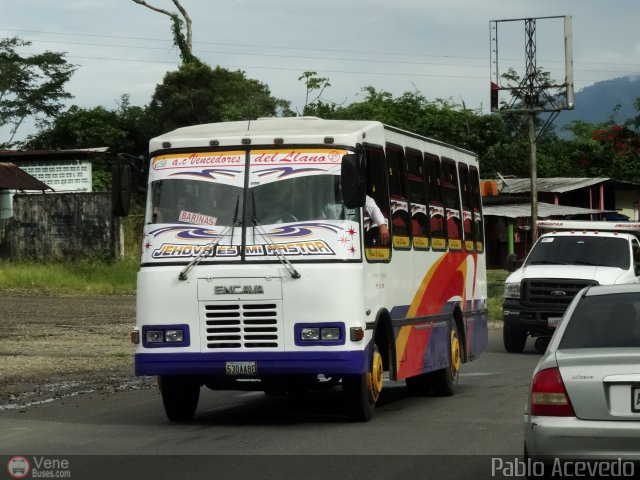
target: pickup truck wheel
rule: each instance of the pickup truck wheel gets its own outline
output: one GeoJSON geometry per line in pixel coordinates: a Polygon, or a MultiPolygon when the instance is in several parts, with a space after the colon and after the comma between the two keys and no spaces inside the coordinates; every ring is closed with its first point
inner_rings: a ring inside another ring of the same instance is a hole
{"type": "Polygon", "coordinates": [[[515,329],[509,329],[503,326],[503,340],[504,346],[507,352],[512,353],[522,353],[524,349],[526,343],[527,337],[527,332],[515,329]]]}

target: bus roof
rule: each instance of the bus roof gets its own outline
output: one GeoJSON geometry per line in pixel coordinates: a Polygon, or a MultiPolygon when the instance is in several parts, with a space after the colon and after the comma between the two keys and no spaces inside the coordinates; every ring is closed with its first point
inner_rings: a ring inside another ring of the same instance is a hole
{"type": "Polygon", "coordinates": [[[627,232],[636,234],[640,233],[640,223],[634,222],[618,222],[596,221],[547,220],[541,220],[537,222],[538,228],[545,230],[562,230],[585,231],[606,231],[627,232]]]}
{"type": "Polygon", "coordinates": [[[420,142],[455,150],[475,157],[474,153],[458,147],[394,127],[388,126],[376,121],[348,120],[326,120],[315,117],[287,117],[281,118],[270,117],[250,120],[204,124],[179,128],[151,139],[149,149],[150,153],[168,148],[185,148],[217,146],[240,146],[243,139],[250,138],[252,145],[268,145],[275,144],[274,139],[281,137],[286,144],[326,144],[325,138],[331,137],[335,145],[352,145],[365,142],[384,145],[389,133],[410,137],[420,142]],[[163,146],[168,142],[170,147],[163,146]]]}

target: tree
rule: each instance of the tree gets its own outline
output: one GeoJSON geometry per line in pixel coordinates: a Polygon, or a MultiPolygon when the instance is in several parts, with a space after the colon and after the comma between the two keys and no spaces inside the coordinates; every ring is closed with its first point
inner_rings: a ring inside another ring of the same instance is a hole
{"type": "Polygon", "coordinates": [[[271,96],[268,86],[256,80],[247,78],[243,71],[232,71],[219,67],[214,68],[202,63],[183,63],[176,71],[167,73],[162,83],[157,86],[149,106],[149,113],[156,119],[161,130],[166,131],[185,126],[196,124],[238,120],[253,119],[263,116],[283,115],[288,116],[293,115],[289,107],[289,102],[271,96]]]}
{"type": "MultiPolygon", "coordinates": [[[[101,147],[108,147],[112,154],[127,153],[136,157],[147,153],[149,138],[159,133],[149,117],[145,108],[130,105],[128,95],[123,95],[117,107],[111,111],[101,106],[90,108],[81,108],[74,105],[57,117],[51,125],[28,138],[23,147],[29,149],[71,149],[101,147]]],[[[93,161],[93,191],[107,191],[111,188],[110,165],[110,158],[93,161]]],[[[146,178],[135,178],[139,188],[144,191],[146,178]]],[[[136,166],[142,168],[142,162],[136,166]]]]}
{"type": "Polygon", "coordinates": [[[0,39],[0,127],[9,126],[9,139],[0,145],[5,148],[12,146],[18,130],[27,117],[35,117],[36,121],[44,121],[58,114],[63,108],[63,100],[73,97],[64,88],[76,68],[65,60],[63,53],[45,52],[29,56],[21,56],[16,50],[21,47],[29,46],[30,42],[22,40],[16,37],[0,39]]]}
{"type": "Polygon", "coordinates": [[[155,11],[166,15],[170,17],[172,21],[172,28],[174,39],[174,43],[179,50],[183,63],[200,63],[199,59],[193,55],[192,40],[192,22],[186,10],[181,4],[179,0],[172,0],[179,12],[182,18],[176,13],[150,5],[145,0],[131,0],[134,2],[155,11]],[[183,34],[183,26],[186,31],[183,34]]]}
{"type": "Polygon", "coordinates": [[[326,88],[331,86],[328,78],[317,76],[317,72],[313,71],[306,71],[297,79],[300,81],[304,81],[306,89],[305,104],[303,108],[303,115],[307,115],[309,111],[312,111],[313,105],[321,101],[322,94],[326,88]],[[310,101],[309,100],[310,95],[316,91],[318,92],[314,99],[310,101]]]}

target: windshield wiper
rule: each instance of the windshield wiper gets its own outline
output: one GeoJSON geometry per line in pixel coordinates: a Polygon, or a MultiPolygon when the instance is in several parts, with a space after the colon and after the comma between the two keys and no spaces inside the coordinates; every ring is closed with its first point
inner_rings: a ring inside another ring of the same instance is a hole
{"type": "Polygon", "coordinates": [[[300,274],[282,252],[277,247],[274,241],[258,222],[256,217],[255,198],[254,193],[252,190],[253,215],[251,219],[251,224],[266,241],[272,248],[275,254],[284,267],[287,269],[293,279],[301,278],[300,274]]]}
{"type": "Polygon", "coordinates": [[[238,208],[240,195],[238,195],[234,214],[233,223],[223,229],[217,238],[205,245],[199,253],[179,274],[178,279],[183,281],[188,279],[188,274],[190,270],[198,264],[205,255],[204,255],[209,249],[212,253],[216,246],[224,237],[227,231],[231,230],[231,240],[233,240],[233,234],[236,226],[240,226],[242,222],[238,220],[238,208]]]}

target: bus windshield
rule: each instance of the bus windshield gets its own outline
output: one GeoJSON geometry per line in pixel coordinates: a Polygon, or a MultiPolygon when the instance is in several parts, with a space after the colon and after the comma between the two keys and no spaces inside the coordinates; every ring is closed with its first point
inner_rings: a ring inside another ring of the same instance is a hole
{"type": "MultiPolygon", "coordinates": [[[[300,222],[315,220],[346,220],[348,213],[342,201],[339,176],[322,174],[287,179],[255,186],[250,189],[249,208],[248,218],[257,222],[261,225],[300,222]]],[[[355,214],[352,210],[351,215],[355,214]]]]}
{"type": "Polygon", "coordinates": [[[241,217],[243,196],[241,188],[231,185],[196,180],[178,179],[167,179],[153,181],[150,186],[151,192],[151,207],[148,211],[149,217],[146,223],[172,223],[189,224],[213,227],[218,226],[229,226],[241,217]]]}
{"type": "MultiPolygon", "coordinates": [[[[254,220],[262,225],[299,222],[313,220],[344,220],[355,215],[355,211],[347,211],[342,201],[340,186],[340,177],[335,175],[312,175],[284,180],[253,186],[249,191],[247,218],[249,226],[254,220]]],[[[208,226],[228,226],[242,219],[244,195],[241,187],[207,181],[180,179],[168,179],[151,182],[152,199],[147,223],[175,223],[208,226]]]]}

